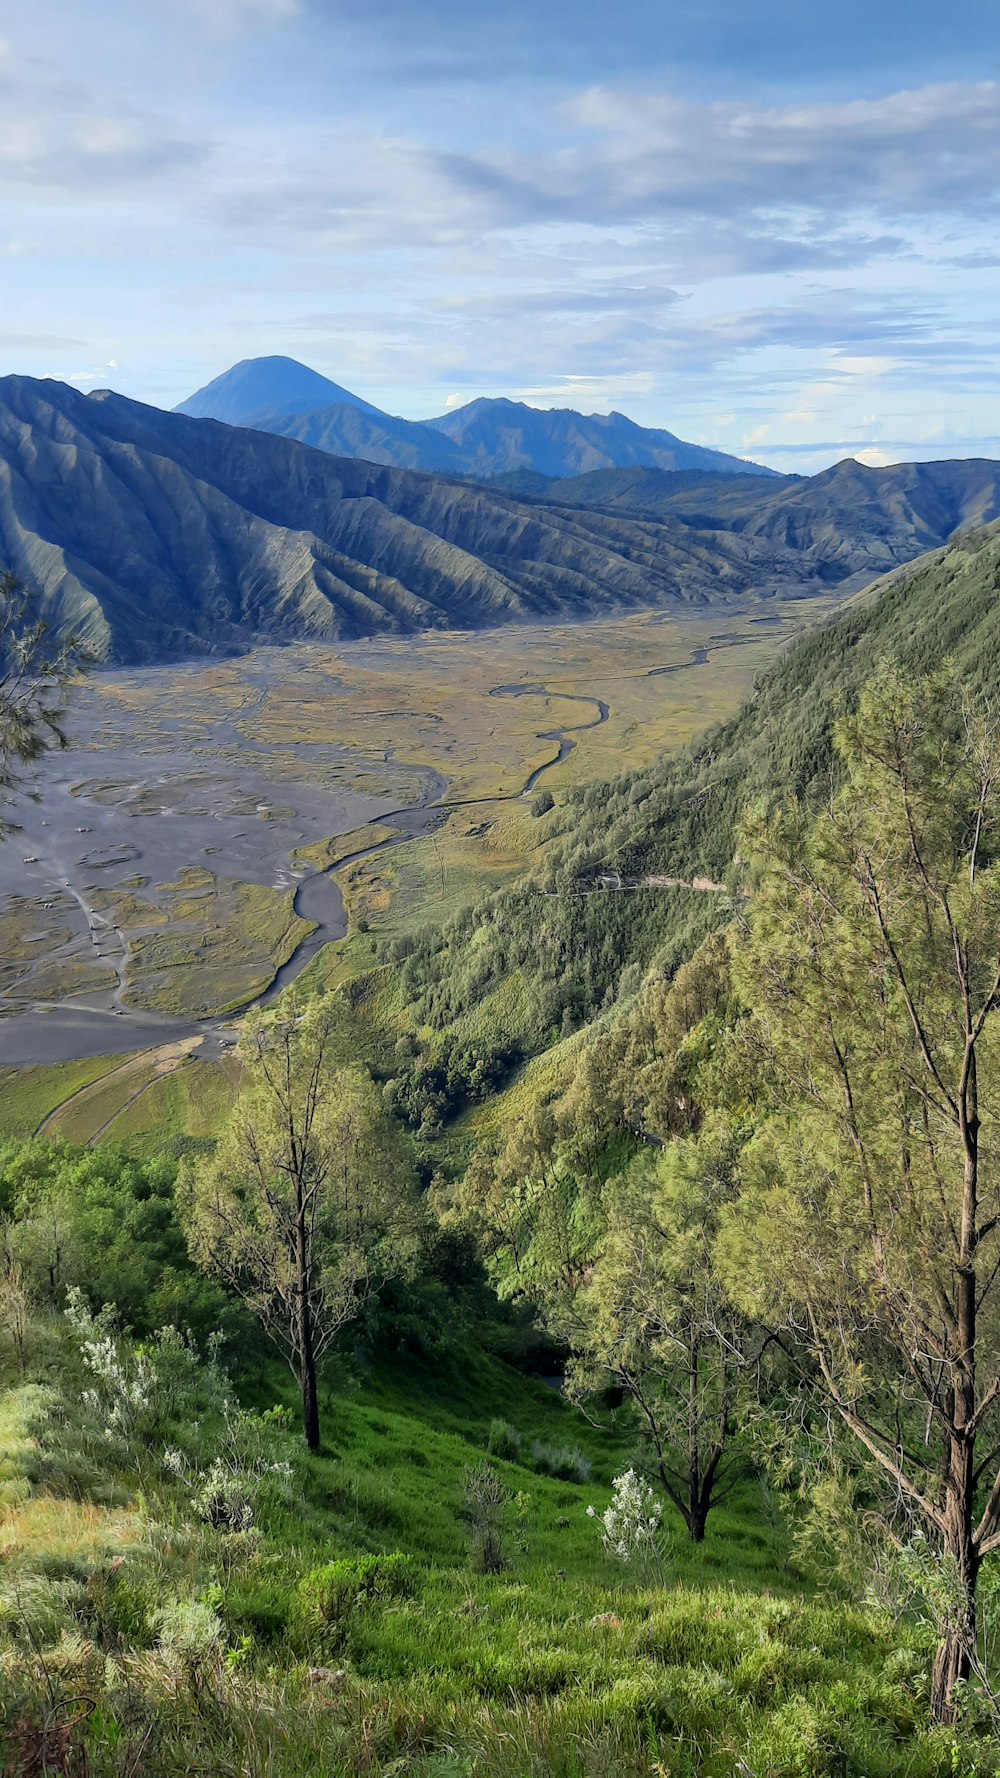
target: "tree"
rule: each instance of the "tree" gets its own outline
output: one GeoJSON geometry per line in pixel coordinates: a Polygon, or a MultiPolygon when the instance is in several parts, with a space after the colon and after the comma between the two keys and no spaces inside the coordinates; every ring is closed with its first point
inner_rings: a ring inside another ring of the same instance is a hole
{"type": "Polygon", "coordinates": [[[734,1439],[738,1396],[760,1343],[751,1325],[726,1296],[714,1269],[713,1252],[721,1208],[733,1197],[738,1137],[721,1122],[686,1141],[675,1142],[654,1159],[644,1156],[623,1175],[611,1181],[602,1195],[605,1230],[583,1288],[567,1306],[564,1329],[573,1344],[570,1391],[581,1398],[614,1384],[631,1404],[663,1489],[681,1515],[694,1542],[703,1540],[710,1509],[729,1493],[745,1467],[734,1439]]]}
{"type": "Polygon", "coordinates": [[[0,1143],[0,1217],[6,1221],[5,1237],[32,1297],[60,1310],[70,1288],[80,1287],[94,1311],[113,1301],[128,1325],[143,1335],[172,1322],[205,1337],[229,1321],[233,1331],[246,1327],[217,1283],[194,1269],[175,1201],[177,1162],[166,1155],[136,1156],[111,1145],[80,1149],[64,1142],[31,1140],[0,1143]]]}
{"type": "Polygon", "coordinates": [[[384,1281],[407,1268],[415,1250],[418,1226],[411,1176],[397,1135],[370,1078],[358,1068],[336,1070],[331,1062],[331,1020],[320,1006],[276,1016],[248,1018],[241,1042],[245,1065],[236,1106],[213,1156],[190,1169],[183,1194],[192,1256],[238,1294],[288,1361],[301,1391],[304,1435],[311,1450],[320,1448],[317,1372],[332,1343],[384,1281]]]}
{"type": "MultiPolygon", "coordinates": [[[[72,636],[60,642],[54,639],[40,614],[38,597],[24,588],[11,571],[0,572],[0,804],[9,802],[24,767],[33,763],[49,748],[66,746],[63,720],[66,690],[69,682],[92,661],[90,653],[72,636]]],[[[0,839],[4,837],[5,825],[0,819],[0,839]]]]}
{"type": "Polygon", "coordinates": [[[909,685],[889,668],[864,689],[856,717],[839,722],[835,741],[846,782],[825,813],[809,822],[799,810],[748,822],[742,848],[755,864],[756,888],[745,938],[735,949],[734,980],[752,1015],[744,1027],[768,1111],[738,1210],[721,1242],[734,1294],[748,1309],[795,1320],[808,1347],[821,1405],[859,1453],[870,1489],[882,1479],[884,1526],[897,1539],[923,1529],[959,1581],[965,1607],[943,1627],[931,1688],[934,1718],[951,1719],[955,1686],[972,1672],[976,1656],[976,1591],[982,1562],[1000,1547],[1000,1183],[998,1137],[1000,1106],[1000,744],[994,720],[968,710],[951,675],[909,685]]]}

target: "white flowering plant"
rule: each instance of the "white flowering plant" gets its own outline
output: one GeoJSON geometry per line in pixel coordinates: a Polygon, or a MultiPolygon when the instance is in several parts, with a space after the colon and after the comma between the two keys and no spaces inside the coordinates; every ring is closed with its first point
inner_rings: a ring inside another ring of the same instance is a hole
{"type": "Polygon", "coordinates": [[[96,1315],[91,1311],[79,1287],[68,1291],[66,1316],[91,1383],[81,1394],[93,1431],[109,1442],[123,1444],[139,1455],[178,1421],[196,1431],[200,1413],[224,1411],[229,1400],[219,1361],[220,1337],[210,1340],[207,1361],[203,1361],[191,1340],[173,1326],[166,1326],[144,1341],[136,1341],[120,1325],[113,1305],[105,1305],[96,1315]]]}
{"type": "Polygon", "coordinates": [[[588,1517],[600,1520],[604,1550],[613,1559],[625,1565],[645,1569],[662,1556],[662,1503],[656,1499],[652,1486],[631,1468],[614,1479],[612,1501],[601,1515],[592,1504],[586,1508],[588,1517]]]}
{"type": "Polygon", "coordinates": [[[223,1427],[212,1462],[203,1468],[175,1446],[163,1449],[163,1468],[186,1486],[192,1511],[205,1524],[225,1534],[251,1534],[255,1529],[260,1491],[268,1483],[287,1496],[292,1478],[292,1464],[287,1460],[273,1457],[273,1427],[261,1416],[245,1413],[226,1403],[223,1416],[223,1427]]]}

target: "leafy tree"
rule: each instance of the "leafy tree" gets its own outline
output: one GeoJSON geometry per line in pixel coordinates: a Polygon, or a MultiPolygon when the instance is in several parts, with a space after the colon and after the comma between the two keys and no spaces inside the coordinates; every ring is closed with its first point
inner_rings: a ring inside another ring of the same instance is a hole
{"type": "MultiPolygon", "coordinates": [[[[33,763],[48,749],[67,745],[62,724],[68,682],[88,664],[92,656],[75,638],[54,639],[40,613],[38,597],[23,587],[12,572],[0,572],[0,803],[9,802],[24,767],[33,763]]],[[[0,820],[0,839],[4,834],[4,824],[0,820]]]]}
{"type": "Polygon", "coordinates": [[[736,1299],[762,1315],[788,1315],[798,1325],[812,1358],[821,1403],[832,1424],[851,1435],[873,1488],[881,1477],[885,1523],[897,1538],[921,1528],[959,1578],[964,1605],[944,1626],[933,1678],[933,1715],[951,1717],[956,1684],[971,1674],[976,1656],[976,1594],[982,1563],[1000,1547],[1000,1048],[1000,747],[995,723],[969,711],[949,674],[910,684],[889,668],[865,688],[856,717],[842,720],[835,735],[846,784],[823,815],[811,823],[797,810],[749,823],[742,848],[755,862],[758,880],[745,942],[736,949],[734,979],[753,1016],[745,1028],[770,1110],[741,1204],[723,1240],[723,1254],[736,1299]]]}
{"type": "Polygon", "coordinates": [[[112,1145],[83,1149],[64,1142],[35,1140],[0,1144],[0,1215],[6,1223],[4,1238],[31,1298],[57,1310],[64,1307],[68,1290],[78,1286],[95,1312],[107,1303],[115,1302],[126,1323],[143,1334],[173,1322],[204,1338],[234,1318],[226,1298],[216,1282],[200,1276],[192,1264],[173,1196],[178,1162],[164,1155],[138,1157],[112,1145]]]}
{"type": "Polygon", "coordinates": [[[564,1324],[574,1349],[569,1387],[580,1398],[612,1385],[623,1393],[650,1448],[660,1484],[681,1515],[694,1542],[703,1540],[710,1509],[729,1493],[745,1467],[734,1438],[739,1395],[762,1344],[751,1323],[732,1306],[716,1274],[712,1256],[721,1210],[734,1197],[738,1134],[720,1123],[687,1140],[673,1143],[654,1160],[644,1157],[604,1189],[605,1230],[585,1284],[568,1306],[564,1324]]]}
{"type": "Polygon", "coordinates": [[[245,1068],[235,1109],[213,1155],[189,1170],[184,1195],[192,1255],[238,1294],[288,1361],[301,1391],[304,1435],[311,1450],[320,1448],[317,1370],[338,1335],[385,1280],[407,1269],[415,1250],[418,1227],[411,1176],[397,1134],[368,1075],[355,1068],[334,1071],[331,1059],[331,1023],[321,1006],[306,1011],[247,1019],[241,1042],[245,1068]]]}

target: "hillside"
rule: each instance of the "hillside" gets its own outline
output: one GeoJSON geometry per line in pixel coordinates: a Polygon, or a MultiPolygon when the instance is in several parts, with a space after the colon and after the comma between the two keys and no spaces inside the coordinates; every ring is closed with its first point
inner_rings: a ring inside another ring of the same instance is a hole
{"type": "Polygon", "coordinates": [[[521,469],[562,477],[640,464],[668,471],[693,470],[779,479],[776,473],[720,452],[687,443],[664,429],[641,427],[621,413],[583,415],[571,409],[542,409],[500,398],[481,398],[425,423],[454,442],[463,453],[469,472],[486,478],[521,469]]]}
{"type": "Polygon", "coordinates": [[[696,529],[710,529],[801,551],[803,563],[835,580],[881,561],[883,571],[942,545],[957,531],[987,524],[1000,516],[1000,464],[988,459],[911,463],[874,469],[848,458],[811,478],[786,478],[779,486],[749,475],[731,476],[693,472],[670,473],[650,468],[602,470],[570,478],[554,479],[520,473],[499,478],[497,485],[524,498],[688,524],[696,529]]]}
{"type": "Polygon", "coordinates": [[[292,437],[339,456],[355,456],[391,466],[452,473],[483,480],[519,468],[563,477],[620,465],[647,464],[670,470],[691,469],[770,476],[774,473],[717,451],[685,443],[667,431],[642,427],[620,414],[586,416],[567,409],[543,410],[501,398],[480,398],[429,421],[406,420],[386,413],[296,361],[284,356],[241,361],[179,405],[175,411],[194,417],[210,418],[292,437]]]}
{"type": "Polygon", "coordinates": [[[527,881],[493,895],[437,933],[384,949],[402,968],[403,993],[416,1018],[438,1027],[446,1044],[460,1041],[466,1018],[515,980],[527,986],[520,1030],[504,1035],[505,1054],[529,1054],[545,1048],[559,1031],[574,1030],[613,1004],[623,985],[658,957],[667,974],[709,928],[733,917],[729,896],[666,886],[665,881],[732,881],[738,825],[754,800],[816,796],[830,783],[833,718],[887,657],[920,674],[952,659],[970,690],[989,690],[1000,644],[1000,524],[993,524],[893,574],[850,601],[843,613],[799,639],[759,681],[753,696],[733,718],[711,730],[697,742],[640,773],[568,793],[554,821],[556,833],[543,866],[527,881]]]}
{"type": "Polygon", "coordinates": [[[450,439],[419,422],[398,418],[357,405],[342,402],[287,416],[279,410],[267,410],[239,423],[294,439],[337,456],[356,457],[372,463],[461,477],[468,473],[468,463],[462,451],[450,439]]]}
{"type": "MultiPolygon", "coordinates": [[[[27,1379],[0,1374],[6,1580],[19,1608],[6,1614],[0,1737],[26,1776],[46,1706],[62,1725],[59,1760],[32,1769],[103,1777],[269,1771],[277,1778],[354,1778],[363,1773],[434,1778],[646,1777],[652,1771],[729,1778],[737,1754],[744,1771],[805,1773],[787,1762],[790,1720],[798,1737],[804,1685],[822,1716],[824,1746],[810,1733],[806,1755],[837,1746],[845,1777],[890,1778],[905,1766],[912,1778],[940,1778],[953,1769],[901,1683],[920,1667],[907,1638],[883,1615],[817,1595],[776,1516],[761,1520],[761,1491],[750,1481],[717,1514],[708,1546],[668,1541],[667,1571],[635,1572],[605,1556],[593,1517],[630,1455],[628,1442],[476,1346],[475,1300],[454,1242],[452,1269],[381,1309],[357,1355],[338,1358],[329,1448],[309,1459],[299,1445],[287,1372],[268,1364],[251,1325],[235,1321],[241,1406],[220,1411],[218,1374],[188,1361],[166,1411],[158,1397],[125,1438],[96,1424],[83,1392],[92,1382],[67,1315],[34,1318],[27,1379]],[[468,1506],[470,1487],[486,1472],[502,1478],[503,1560],[485,1567],[468,1506]],[[203,1504],[206,1476],[222,1478],[253,1528],[237,1530],[203,1504]],[[338,1589],[336,1612],[312,1604],[320,1585],[338,1589]],[[175,1469],[162,1461],[165,1434],[175,1469]]],[[[120,1163],[123,1180],[83,1151],[60,1150],[52,1165],[82,1173],[88,1204],[110,1202],[131,1221],[131,1241],[113,1286],[121,1295],[147,1275],[157,1281],[172,1243],[187,1303],[218,1305],[178,1242],[170,1162],[120,1163]],[[142,1210],[151,1190],[165,1233],[142,1210]]],[[[139,1333],[113,1345],[128,1378],[142,1335],[148,1373],[163,1347],[138,1298],[139,1333]]],[[[12,1172],[31,1163],[10,1148],[2,1158],[12,1172]]]]}
{"type": "Polygon", "coordinates": [[[1000,515],[1000,471],[991,463],[948,463],[873,470],[848,462],[807,481],[773,484],[757,476],[675,478],[657,471],[658,510],[640,508],[627,488],[601,505],[520,497],[500,489],[338,457],[268,433],[155,410],[106,391],[88,396],[57,382],[8,377],[0,382],[0,558],[41,589],[53,625],[77,630],[106,658],[127,662],[240,650],[265,639],[338,638],[539,620],[583,620],[643,609],[745,605],[770,597],[851,592],[967,525],[1000,515]]]}

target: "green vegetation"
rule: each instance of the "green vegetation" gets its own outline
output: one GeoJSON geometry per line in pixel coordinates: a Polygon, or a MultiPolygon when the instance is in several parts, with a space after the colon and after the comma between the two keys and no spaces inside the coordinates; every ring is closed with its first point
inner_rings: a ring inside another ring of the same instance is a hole
{"type": "Polygon", "coordinates": [[[884,658],[894,657],[904,671],[922,674],[950,657],[971,691],[983,690],[1000,641],[1000,530],[992,528],[960,538],[946,550],[854,600],[839,617],[799,638],[758,680],[753,697],[731,718],[655,764],[604,784],[567,790],[541,864],[524,877],[425,933],[385,939],[379,955],[398,972],[413,1024],[443,1034],[435,1041],[447,1049],[469,1011],[508,977],[521,976],[526,990],[521,1052],[532,1055],[634,991],[636,975],[655,961],[668,974],[705,933],[731,920],[743,881],[736,860],[738,825],[754,800],[821,796],[836,772],[831,736],[837,712],[855,705],[861,687],[884,658]],[[730,883],[730,897],[671,886],[666,881],[730,883]]]}
{"type": "MultiPolygon", "coordinates": [[[[60,1758],[94,1774],[267,1767],[277,1773],[503,1773],[730,1774],[743,1762],[759,1773],[968,1774],[983,1770],[974,1740],[926,1728],[924,1632],[899,1626],[884,1610],[813,1597],[773,1503],[750,1483],[699,1548],[668,1536],[651,1571],[604,1553],[599,1518],[628,1451],[619,1435],[597,1431],[550,1390],[524,1381],[486,1355],[441,1346],[421,1359],[405,1349],[356,1368],[331,1423],[332,1447],[310,1457],[290,1430],[278,1378],[265,1370],[238,1411],[223,1376],[176,1336],[147,1335],[140,1346],[71,1295],[66,1316],[31,1315],[25,1369],[45,1362],[47,1382],[14,1381],[3,1399],[5,1604],[0,1712],[13,1772],[28,1771],[60,1737],[60,1758]],[[481,1473],[497,1477],[505,1540],[483,1561],[481,1473]],[[565,1448],[590,1467],[585,1480],[546,1473],[565,1448]],[[497,1408],[514,1451],[489,1457],[497,1408]]],[[[241,1335],[239,1369],[247,1395],[255,1364],[241,1335]]],[[[453,1265],[423,1282],[423,1292],[458,1283],[453,1265]]],[[[401,1303],[382,1331],[407,1325],[401,1303]]]]}
{"type": "Polygon", "coordinates": [[[120,1057],[107,1056],[54,1065],[2,1070],[0,1074],[0,1135],[26,1137],[41,1131],[52,1115],[92,1084],[120,1066],[120,1057]]]}
{"type": "Polygon", "coordinates": [[[279,966],[293,954],[298,945],[314,928],[293,912],[293,891],[276,891],[254,884],[228,882],[203,871],[187,870],[176,884],[165,886],[175,892],[164,929],[138,933],[130,948],[128,1003],[145,1009],[202,1017],[234,1011],[265,989],[279,966]]]}
{"type": "Polygon", "coordinates": [[[992,639],[1000,539],[987,533],[900,579],[788,653],[737,719],[662,764],[538,811],[518,805],[511,848],[543,829],[536,866],[440,929],[356,930],[337,958],[318,958],[283,1004],[244,1022],[237,1055],[212,1065],[183,1045],[85,1070],[41,1136],[0,1149],[0,1717],[11,1778],[197,1771],[464,1778],[986,1778],[999,1766],[1000,1216],[995,1182],[1000,1112],[1000,740],[969,657],[992,639]],[[917,670],[940,651],[958,662],[925,678],[917,670]],[[50,1140],[70,1125],[96,1148],[50,1140]]]}
{"type": "Polygon", "coordinates": [[[194,1169],[184,1188],[192,1254],[243,1301],[292,1368],[302,1399],[304,1436],[311,1451],[320,1448],[319,1372],[323,1357],[362,1310],[370,1293],[408,1269],[416,1226],[412,1176],[390,1120],[369,1077],[359,1070],[336,1072],[332,1066],[333,1041],[329,1013],[317,1004],[303,1012],[294,1004],[282,1020],[248,1019],[242,1038],[244,1062],[237,1101],[213,1154],[194,1169]]]}

